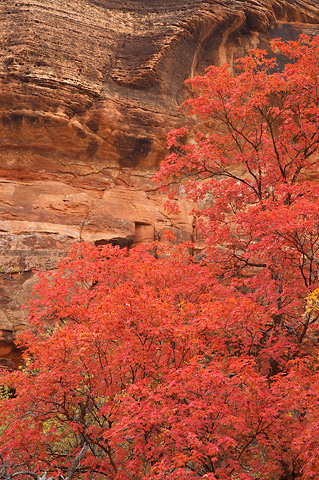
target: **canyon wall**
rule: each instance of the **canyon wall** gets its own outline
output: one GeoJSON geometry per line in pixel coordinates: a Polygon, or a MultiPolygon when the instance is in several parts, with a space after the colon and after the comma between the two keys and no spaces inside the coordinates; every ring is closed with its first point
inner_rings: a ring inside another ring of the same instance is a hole
{"type": "Polygon", "coordinates": [[[317,0],[65,0],[0,0],[0,286],[0,356],[4,365],[14,361],[18,354],[12,342],[16,334],[25,326],[25,314],[20,304],[26,303],[35,280],[34,269],[53,269],[74,241],[86,240],[98,245],[109,242],[123,246],[160,238],[164,230],[173,229],[179,240],[193,240],[193,219],[186,201],[181,197],[179,215],[169,216],[164,208],[165,199],[151,178],[166,154],[166,132],[187,122],[177,107],[190,93],[182,83],[188,77],[203,73],[207,65],[230,63],[254,47],[268,48],[272,38],[294,39],[302,32],[319,34],[319,6],[317,0]]]}

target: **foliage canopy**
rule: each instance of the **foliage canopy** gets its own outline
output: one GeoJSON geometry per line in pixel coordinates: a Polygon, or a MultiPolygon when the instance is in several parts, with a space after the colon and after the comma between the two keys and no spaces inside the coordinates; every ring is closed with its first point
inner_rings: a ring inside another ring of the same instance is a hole
{"type": "Polygon", "coordinates": [[[2,382],[17,393],[11,398],[4,389],[0,407],[1,425],[0,446],[3,476],[8,480],[40,476],[45,471],[68,479],[147,480],[307,480],[319,478],[319,440],[318,307],[319,189],[311,174],[317,165],[319,142],[319,38],[302,37],[296,42],[274,42],[274,49],[287,56],[287,64],[280,73],[274,59],[269,59],[264,51],[256,50],[238,61],[239,73],[233,77],[226,66],[209,68],[205,76],[188,80],[197,95],[183,104],[189,115],[199,116],[216,130],[214,134],[193,133],[184,127],[169,134],[168,143],[171,153],[162,164],[156,180],[169,184],[176,177],[183,181],[186,194],[202,206],[196,212],[200,219],[199,227],[207,240],[203,261],[194,261],[189,244],[177,246],[153,244],[128,251],[109,246],[95,248],[87,244],[75,245],[55,272],[40,275],[34,298],[29,305],[30,330],[19,337],[24,353],[24,365],[17,371],[4,373],[2,382]]]}

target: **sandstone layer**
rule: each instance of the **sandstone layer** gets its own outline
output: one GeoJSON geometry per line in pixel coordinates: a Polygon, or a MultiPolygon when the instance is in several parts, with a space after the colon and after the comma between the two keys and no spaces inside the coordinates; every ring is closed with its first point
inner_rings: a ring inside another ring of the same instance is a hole
{"type": "Polygon", "coordinates": [[[181,199],[181,215],[168,216],[164,208],[165,199],[151,178],[166,153],[166,132],[186,121],[177,106],[190,94],[182,83],[188,77],[202,73],[211,64],[233,63],[235,59],[246,54],[253,47],[269,48],[272,38],[294,39],[302,32],[319,34],[319,6],[316,0],[0,0],[0,145],[1,153],[0,176],[0,331],[0,356],[14,362],[17,353],[12,346],[12,339],[26,322],[21,304],[26,302],[35,279],[33,269],[53,269],[74,241],[86,240],[98,244],[109,242],[123,246],[159,238],[164,230],[173,228],[180,241],[193,239],[193,218],[189,214],[190,206],[181,199]]]}

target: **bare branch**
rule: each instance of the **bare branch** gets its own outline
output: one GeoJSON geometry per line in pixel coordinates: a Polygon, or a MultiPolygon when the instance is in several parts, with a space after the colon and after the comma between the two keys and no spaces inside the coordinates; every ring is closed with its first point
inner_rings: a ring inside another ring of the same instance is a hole
{"type": "Polygon", "coordinates": [[[67,473],[66,479],[64,480],[71,480],[80,462],[84,457],[88,448],[88,445],[85,441],[84,444],[81,450],[72,463],[67,473]]]}

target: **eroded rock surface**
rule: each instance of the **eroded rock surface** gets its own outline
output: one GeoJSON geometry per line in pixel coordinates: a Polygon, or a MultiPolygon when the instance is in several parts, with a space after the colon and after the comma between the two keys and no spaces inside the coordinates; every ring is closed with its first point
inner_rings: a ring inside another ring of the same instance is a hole
{"type": "Polygon", "coordinates": [[[20,305],[27,300],[34,279],[33,268],[54,269],[57,262],[67,251],[73,241],[86,240],[100,244],[107,242],[128,245],[158,238],[166,228],[173,228],[180,239],[191,240],[193,233],[193,218],[188,214],[190,207],[181,200],[182,214],[169,218],[163,207],[165,199],[151,179],[166,151],[166,132],[185,121],[177,106],[190,94],[182,83],[188,77],[201,73],[210,64],[232,63],[253,47],[269,48],[270,38],[281,37],[292,40],[302,32],[313,34],[319,33],[319,8],[317,0],[174,0],[0,0],[0,145],[1,153],[0,176],[0,253],[1,260],[0,285],[0,327],[3,333],[0,339],[0,357],[14,355],[14,351],[8,353],[14,334],[22,328],[25,321],[20,305]]]}

